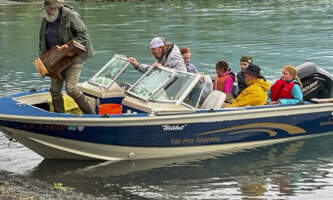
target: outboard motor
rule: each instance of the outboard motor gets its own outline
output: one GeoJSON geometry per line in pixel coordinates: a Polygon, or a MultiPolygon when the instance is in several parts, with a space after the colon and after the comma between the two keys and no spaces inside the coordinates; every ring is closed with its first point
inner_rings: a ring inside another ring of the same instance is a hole
{"type": "Polygon", "coordinates": [[[303,64],[296,67],[297,75],[300,79],[302,83],[303,87],[303,98],[305,101],[309,101],[313,98],[332,98],[333,96],[333,77],[330,73],[310,62],[307,62],[303,64]]]}

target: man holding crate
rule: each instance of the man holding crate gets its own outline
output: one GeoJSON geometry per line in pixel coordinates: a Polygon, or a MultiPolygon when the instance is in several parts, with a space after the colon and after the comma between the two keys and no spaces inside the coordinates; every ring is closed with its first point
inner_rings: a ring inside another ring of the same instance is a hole
{"type": "Polygon", "coordinates": [[[73,98],[81,110],[86,114],[91,114],[95,113],[87,101],[85,96],[77,86],[77,82],[80,76],[81,70],[85,60],[92,56],[93,56],[93,48],[89,36],[87,32],[87,28],[81,19],[78,13],[71,7],[64,4],[64,0],[44,0],[43,8],[45,11],[45,16],[42,20],[41,24],[40,33],[39,54],[42,55],[56,45],[60,46],[60,50],[67,48],[66,43],[72,40],[84,46],[85,50],[82,56],[77,59],[59,74],[60,78],[52,77],[51,80],[50,92],[52,97],[52,102],[55,112],[63,113],[65,111],[62,91],[63,85],[65,82],[65,87],[67,94],[73,98]]]}

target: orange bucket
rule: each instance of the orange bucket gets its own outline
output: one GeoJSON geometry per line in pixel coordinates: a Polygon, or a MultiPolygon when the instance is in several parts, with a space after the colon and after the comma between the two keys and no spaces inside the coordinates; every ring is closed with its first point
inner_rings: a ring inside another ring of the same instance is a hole
{"type": "Polygon", "coordinates": [[[99,113],[100,115],[109,114],[122,114],[122,105],[120,104],[103,104],[99,105],[99,113]]]}

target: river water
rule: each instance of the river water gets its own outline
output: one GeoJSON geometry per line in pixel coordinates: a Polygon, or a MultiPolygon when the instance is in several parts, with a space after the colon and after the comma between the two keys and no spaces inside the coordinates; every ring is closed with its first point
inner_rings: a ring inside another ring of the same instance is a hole
{"type": "MultiPolygon", "coordinates": [[[[88,27],[94,46],[96,55],[86,63],[81,75],[81,81],[87,80],[109,60],[116,53],[133,56],[143,63],[153,63],[154,59],[150,53],[148,46],[151,39],[156,36],[163,36],[169,41],[175,42],[179,46],[189,46],[192,51],[192,61],[197,67],[199,71],[213,76],[215,72],[215,63],[220,59],[227,60],[233,71],[239,72],[239,57],[244,54],[250,54],[256,63],[262,67],[262,72],[269,81],[279,77],[281,67],[286,64],[298,65],[310,61],[332,73],[333,43],[332,37],[333,15],[332,1],[327,0],[319,1],[314,0],[302,1],[269,0],[265,1],[220,1],[216,0],[188,1],[184,0],[164,1],[145,1],[103,2],[69,2],[80,14],[88,27]]],[[[104,196],[131,199],[145,198],[152,199],[331,199],[333,195],[333,136],[325,136],[262,147],[228,154],[217,153],[191,157],[134,161],[126,161],[115,163],[104,162],[60,161],[51,161],[45,160],[18,143],[9,143],[0,131],[0,170],[21,174],[49,182],[60,182],[77,191],[93,195],[97,197],[104,196]]],[[[40,8],[40,3],[6,4],[0,2],[0,96],[37,88],[49,88],[49,78],[41,78],[31,62],[38,54],[38,39],[40,20],[43,14],[40,8]]]]}

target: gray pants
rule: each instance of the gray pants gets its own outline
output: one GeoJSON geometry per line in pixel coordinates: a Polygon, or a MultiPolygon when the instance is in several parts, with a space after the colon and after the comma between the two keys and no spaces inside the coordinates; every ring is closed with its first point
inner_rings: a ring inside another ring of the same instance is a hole
{"type": "Polygon", "coordinates": [[[85,96],[80,90],[77,85],[78,80],[80,76],[81,70],[83,63],[82,64],[78,64],[74,63],[69,67],[61,73],[63,79],[58,80],[52,79],[51,82],[50,92],[52,97],[52,102],[54,107],[54,111],[60,113],[61,113],[65,112],[64,105],[64,103],[62,93],[63,84],[65,83],[65,87],[67,94],[73,98],[77,104],[84,114],[95,114],[95,109],[91,107],[87,100],[86,100],[85,96]]]}
{"type": "Polygon", "coordinates": [[[50,94],[51,92],[52,99],[62,99],[62,90],[64,82],[65,84],[66,93],[74,99],[78,98],[81,94],[81,93],[80,89],[76,85],[79,79],[81,71],[82,66],[83,68],[83,62],[82,64],[78,64],[74,63],[69,67],[62,72],[61,74],[63,78],[59,80],[51,79],[50,94]]]}

